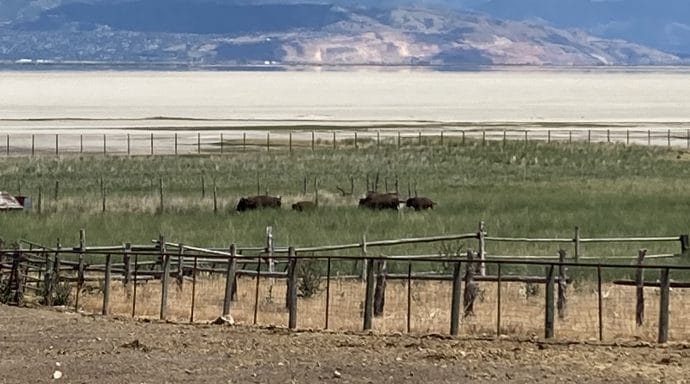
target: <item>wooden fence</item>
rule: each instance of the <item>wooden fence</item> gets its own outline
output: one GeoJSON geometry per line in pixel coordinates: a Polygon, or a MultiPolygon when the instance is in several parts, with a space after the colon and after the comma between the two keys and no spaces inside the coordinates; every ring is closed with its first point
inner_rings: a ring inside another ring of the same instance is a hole
{"type": "MultiPolygon", "coordinates": [[[[625,268],[637,271],[635,280],[615,280],[611,283],[623,286],[635,285],[637,294],[636,323],[638,327],[644,324],[644,287],[659,286],[659,312],[657,342],[668,342],[669,328],[669,289],[690,287],[690,282],[670,281],[670,272],[690,270],[690,266],[643,264],[647,250],[640,250],[635,264],[588,263],[581,260],[567,261],[565,251],[558,252],[558,260],[534,260],[495,256],[480,258],[481,254],[470,249],[463,255],[409,255],[380,257],[366,255],[366,248],[420,242],[444,241],[461,238],[489,241],[521,241],[560,242],[577,239],[541,239],[488,237],[478,233],[422,238],[377,241],[321,247],[283,248],[268,249],[259,247],[239,247],[232,245],[226,250],[209,249],[167,242],[162,236],[152,245],[86,246],[84,230],[80,232],[80,245],[73,247],[42,247],[30,242],[30,249],[0,249],[0,279],[3,299],[20,304],[26,291],[32,291],[46,305],[52,305],[56,291],[61,284],[75,287],[74,309],[80,309],[80,296],[89,282],[100,282],[103,299],[100,313],[110,315],[111,282],[118,281],[132,289],[131,312],[133,318],[137,313],[137,285],[153,280],[160,281],[160,319],[168,319],[168,293],[173,277],[180,289],[186,279],[192,279],[192,297],[189,321],[194,322],[196,291],[199,273],[218,274],[224,276],[223,305],[219,317],[228,318],[237,302],[237,277],[250,276],[255,280],[253,323],[257,324],[260,284],[269,284],[271,288],[277,279],[285,279],[285,307],[288,313],[287,326],[292,329],[297,327],[298,307],[297,285],[300,265],[314,261],[326,264],[325,279],[326,286],[324,315],[324,328],[328,328],[332,305],[330,288],[333,279],[364,279],[363,306],[361,316],[363,330],[374,328],[374,319],[383,315],[386,292],[386,280],[403,280],[407,287],[406,331],[411,332],[411,302],[413,282],[430,281],[451,282],[449,333],[457,336],[462,319],[475,314],[474,304],[479,294],[478,283],[487,282],[496,285],[496,334],[502,334],[502,288],[509,282],[542,285],[544,290],[543,333],[547,339],[555,336],[555,315],[564,320],[567,312],[567,289],[572,280],[566,273],[568,267],[593,270],[597,277],[598,329],[599,341],[604,339],[602,271],[625,268]],[[360,262],[366,266],[362,275],[333,276],[332,265],[336,262],[360,262]],[[450,266],[453,274],[413,272],[413,268],[419,263],[450,266]],[[532,276],[506,274],[508,265],[544,268],[544,273],[532,276]],[[319,252],[343,250],[352,247],[363,248],[361,257],[333,255],[323,256],[319,252]],[[400,274],[387,273],[386,263],[406,263],[408,273],[400,274]],[[262,267],[268,255],[285,267],[281,272],[262,267]],[[658,282],[644,280],[644,271],[660,270],[658,282]],[[481,264],[494,266],[495,275],[487,275],[481,264]],[[84,260],[86,255],[100,259],[98,264],[89,264],[84,260]]],[[[611,241],[687,241],[687,236],[669,237],[579,239],[580,243],[611,241]]]]}
{"type": "Polygon", "coordinates": [[[624,129],[620,128],[594,129],[501,129],[451,128],[447,129],[431,128],[422,130],[406,129],[382,129],[372,130],[355,128],[350,130],[291,130],[269,131],[264,130],[242,131],[235,130],[194,132],[184,131],[162,131],[146,133],[102,134],[82,134],[60,133],[55,134],[15,133],[0,136],[0,154],[7,156],[22,156],[84,154],[121,155],[219,154],[252,151],[281,151],[330,149],[335,150],[392,145],[398,148],[432,143],[437,145],[458,144],[470,141],[486,143],[487,141],[562,142],[611,143],[663,146],[670,148],[690,148],[690,129],[624,129]]]}

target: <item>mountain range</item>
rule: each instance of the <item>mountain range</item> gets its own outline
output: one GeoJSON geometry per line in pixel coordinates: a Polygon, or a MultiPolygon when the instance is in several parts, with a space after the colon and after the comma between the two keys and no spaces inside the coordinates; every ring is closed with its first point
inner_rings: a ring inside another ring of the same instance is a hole
{"type": "MultiPolygon", "coordinates": [[[[618,24],[613,24],[604,14],[615,13],[622,3],[652,3],[645,0],[594,1],[582,0],[480,0],[393,2],[336,1],[332,3],[233,1],[176,0],[90,1],[38,0],[34,1],[0,0],[0,62],[83,62],[172,63],[195,65],[293,64],[348,65],[352,64],[462,66],[485,65],[676,65],[686,63],[685,46],[682,23],[664,30],[666,34],[675,33],[676,40],[666,40],[650,32],[636,39],[628,39],[620,25],[643,21],[629,21],[635,15],[621,11],[618,24]],[[602,12],[591,14],[579,7],[585,4],[602,12]]],[[[648,20],[677,17],[686,10],[679,0],[666,0],[676,8],[664,11],[648,9],[648,20]]]]}

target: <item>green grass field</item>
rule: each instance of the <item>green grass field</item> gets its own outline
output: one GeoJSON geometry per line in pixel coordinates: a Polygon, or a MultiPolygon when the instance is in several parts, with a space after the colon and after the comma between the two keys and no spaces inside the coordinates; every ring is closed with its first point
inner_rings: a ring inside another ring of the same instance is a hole
{"type": "MultiPolygon", "coordinates": [[[[76,245],[80,228],[86,228],[87,244],[149,243],[161,233],[170,241],[200,246],[262,245],[266,226],[273,226],[276,246],[302,246],[359,242],[365,233],[369,240],[474,232],[483,219],[491,236],[540,237],[573,237],[574,227],[580,225],[583,237],[624,236],[672,236],[690,232],[690,154],[665,149],[603,144],[592,145],[559,143],[481,142],[469,141],[465,144],[453,143],[441,146],[436,143],[406,147],[361,145],[359,149],[349,148],[309,150],[235,153],[215,156],[104,157],[100,156],[68,157],[8,158],[0,159],[0,190],[33,196],[33,212],[0,214],[0,236],[7,244],[22,239],[53,245],[59,237],[64,245],[76,245]],[[365,192],[367,175],[372,183],[379,172],[379,190],[393,190],[396,177],[403,197],[408,195],[408,183],[439,204],[433,211],[374,212],[357,208],[357,199],[365,192]],[[257,179],[263,191],[283,196],[283,208],[238,214],[233,211],[239,196],[257,193],[257,179]],[[315,212],[299,213],[289,210],[293,201],[313,198],[313,180],[318,178],[320,207],[315,212]],[[350,176],[354,177],[354,196],[342,196],[335,187],[350,190],[350,176]],[[164,183],[164,210],[159,212],[159,177],[164,183]],[[213,179],[217,187],[219,213],[213,214],[213,179]],[[100,178],[106,186],[106,212],[102,212],[100,178]],[[37,210],[39,185],[41,189],[42,214],[37,210]],[[201,176],[205,180],[205,195],[202,199],[201,176]],[[308,193],[302,194],[306,176],[308,193]],[[60,185],[55,198],[56,180],[60,185]]],[[[640,247],[648,247],[650,253],[678,253],[679,243],[626,244],[586,245],[583,253],[594,256],[634,255],[640,247]]],[[[559,245],[535,245],[488,242],[489,255],[555,255],[559,245]]],[[[471,242],[370,249],[370,254],[428,253],[477,247],[471,242]]],[[[571,252],[571,244],[561,245],[571,252]]]]}

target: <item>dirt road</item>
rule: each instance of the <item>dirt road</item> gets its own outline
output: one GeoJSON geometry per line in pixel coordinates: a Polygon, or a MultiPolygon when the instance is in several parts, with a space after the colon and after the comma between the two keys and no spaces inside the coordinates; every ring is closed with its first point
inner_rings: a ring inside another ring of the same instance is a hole
{"type": "Polygon", "coordinates": [[[689,383],[690,345],[660,347],[623,345],[548,344],[527,341],[455,339],[437,336],[376,335],[319,333],[213,325],[185,325],[141,322],[57,312],[51,310],[0,306],[0,383],[56,382],[79,383],[311,383],[321,382],[344,383],[445,383],[468,382],[479,383],[500,382],[523,383],[689,383]],[[62,378],[54,379],[57,370],[62,378]]]}

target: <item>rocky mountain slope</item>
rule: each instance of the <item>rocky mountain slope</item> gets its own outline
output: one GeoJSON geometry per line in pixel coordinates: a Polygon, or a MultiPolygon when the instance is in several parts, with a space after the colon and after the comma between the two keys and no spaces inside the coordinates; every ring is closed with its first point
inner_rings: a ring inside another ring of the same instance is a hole
{"type": "Polygon", "coordinates": [[[403,65],[409,64],[454,65],[643,65],[677,64],[682,62],[677,56],[626,41],[598,38],[579,30],[563,30],[537,22],[513,21],[497,19],[478,13],[446,9],[398,7],[381,8],[347,7],[324,4],[245,4],[198,2],[174,0],[139,0],[126,2],[69,3],[45,10],[32,17],[18,18],[0,27],[0,58],[4,60],[89,61],[111,61],[142,63],[187,63],[195,65],[276,63],[285,64],[328,64],[339,65],[362,64],[403,65]]]}

